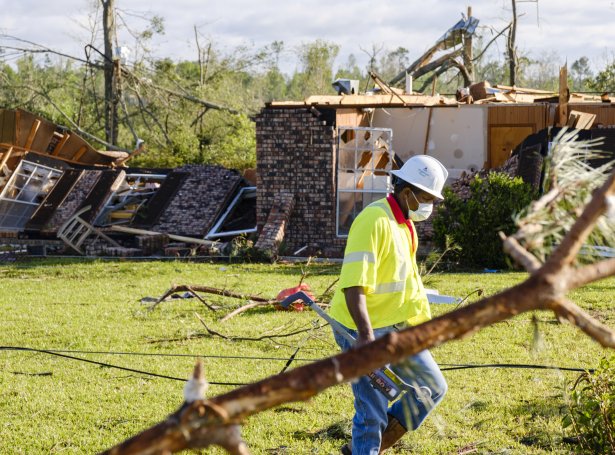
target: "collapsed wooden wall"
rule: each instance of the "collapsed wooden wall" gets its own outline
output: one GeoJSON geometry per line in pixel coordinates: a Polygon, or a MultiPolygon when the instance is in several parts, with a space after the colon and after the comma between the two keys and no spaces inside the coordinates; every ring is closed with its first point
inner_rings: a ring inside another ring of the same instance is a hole
{"type": "Polygon", "coordinates": [[[51,156],[60,160],[76,163],[95,165],[111,165],[115,158],[106,156],[100,153],[82,138],[68,129],[53,123],[24,110],[10,110],[0,109],[0,147],[5,150],[13,146],[15,151],[28,151],[51,156]]]}

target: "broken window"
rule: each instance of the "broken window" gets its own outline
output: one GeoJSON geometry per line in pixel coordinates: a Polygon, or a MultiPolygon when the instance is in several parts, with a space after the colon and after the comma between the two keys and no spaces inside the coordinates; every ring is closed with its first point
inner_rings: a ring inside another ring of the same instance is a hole
{"type": "Polygon", "coordinates": [[[164,174],[126,174],[123,180],[115,191],[108,198],[101,213],[96,219],[94,224],[98,226],[106,226],[120,224],[131,224],[138,216],[140,210],[146,206],[148,202],[158,189],[167,176],[164,174]]]}
{"type": "Polygon", "coordinates": [[[43,200],[53,187],[62,174],[60,170],[24,160],[22,160],[12,174],[0,195],[0,229],[10,231],[22,229],[43,200]]]}
{"type": "Polygon", "coordinates": [[[211,239],[234,236],[256,232],[256,187],[242,187],[236,196],[207,235],[205,239],[211,239]]]}
{"type": "Polygon", "coordinates": [[[392,189],[390,171],[393,165],[392,136],[392,130],[388,128],[338,127],[337,203],[337,236],[347,236],[351,225],[355,218],[361,210],[375,200],[385,197],[392,189]]]}

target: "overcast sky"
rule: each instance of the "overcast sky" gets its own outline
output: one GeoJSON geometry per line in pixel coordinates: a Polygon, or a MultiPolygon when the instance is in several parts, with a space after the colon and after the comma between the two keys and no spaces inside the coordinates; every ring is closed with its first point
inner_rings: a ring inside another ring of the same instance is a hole
{"type": "MultiPolygon", "coordinates": [[[[361,48],[370,49],[374,44],[392,50],[402,46],[408,49],[411,59],[416,58],[461,17],[469,3],[450,0],[307,0],[303,1],[283,0],[116,0],[116,6],[134,29],[142,28],[145,23],[134,15],[160,15],[164,19],[165,35],[154,37],[151,46],[158,56],[176,59],[196,59],[194,25],[203,37],[210,38],[220,47],[228,51],[238,45],[263,46],[276,40],[285,42],[285,51],[281,63],[285,71],[292,72],[298,64],[292,51],[300,44],[322,39],[336,43],[342,47],[336,63],[345,64],[349,54],[354,54],[362,66],[368,60],[361,48]]],[[[607,0],[540,0],[536,2],[526,1],[518,3],[519,21],[517,44],[522,52],[536,58],[555,51],[561,63],[572,62],[582,56],[588,56],[594,68],[602,68],[615,54],[615,1],[607,0]]],[[[63,52],[83,57],[83,46],[87,41],[88,13],[92,12],[94,0],[0,0],[0,33],[33,41],[63,52]]],[[[511,0],[473,0],[473,14],[484,27],[500,31],[511,19],[511,0]]],[[[135,43],[127,36],[122,34],[120,44],[130,48],[135,43]]],[[[487,28],[480,28],[487,41],[493,35],[487,28]]],[[[0,39],[0,44],[8,45],[7,39],[0,39]]],[[[499,51],[504,52],[504,45],[501,41],[499,51]]]]}

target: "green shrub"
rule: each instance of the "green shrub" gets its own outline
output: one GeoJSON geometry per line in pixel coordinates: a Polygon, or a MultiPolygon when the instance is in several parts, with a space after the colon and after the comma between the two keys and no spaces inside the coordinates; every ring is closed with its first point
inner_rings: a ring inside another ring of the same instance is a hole
{"type": "Polygon", "coordinates": [[[604,358],[594,373],[584,373],[576,383],[571,395],[571,402],[568,412],[563,419],[563,428],[571,428],[579,442],[578,452],[587,453],[615,454],[615,355],[609,359],[604,358]]]}
{"type": "Polygon", "coordinates": [[[452,243],[459,246],[458,258],[463,265],[497,268],[507,268],[507,262],[498,233],[502,231],[507,234],[513,233],[515,229],[513,215],[525,208],[532,200],[534,193],[531,187],[523,182],[520,177],[512,178],[505,173],[492,172],[484,179],[476,176],[470,185],[470,197],[466,200],[461,199],[450,188],[446,188],[444,193],[445,199],[439,208],[433,222],[435,242],[442,248],[446,248],[447,235],[452,243]]]}

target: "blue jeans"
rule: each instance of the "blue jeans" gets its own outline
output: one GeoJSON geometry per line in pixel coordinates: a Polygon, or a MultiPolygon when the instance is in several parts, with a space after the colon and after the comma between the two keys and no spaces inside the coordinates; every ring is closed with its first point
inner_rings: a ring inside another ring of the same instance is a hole
{"type": "MultiPolygon", "coordinates": [[[[383,394],[371,386],[369,378],[365,375],[352,383],[352,389],[354,396],[355,415],[353,419],[352,434],[352,455],[378,455],[383,432],[387,425],[387,413],[396,418],[406,429],[413,430],[417,429],[429,414],[443,398],[447,390],[447,384],[438,366],[429,351],[425,350],[415,355],[407,358],[392,367],[397,375],[407,383],[411,385],[412,389],[403,393],[401,397],[389,407],[389,402],[383,394]]],[[[350,343],[334,331],[335,340],[344,352],[352,347],[350,343]]],[[[377,339],[397,329],[393,326],[373,330],[377,339]]],[[[346,329],[353,337],[357,338],[357,331],[346,329]]]]}

